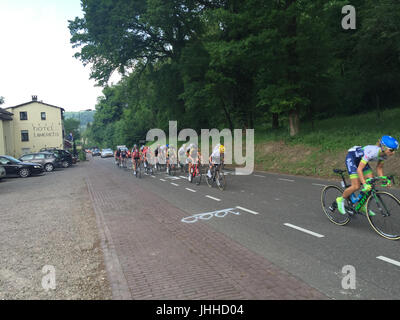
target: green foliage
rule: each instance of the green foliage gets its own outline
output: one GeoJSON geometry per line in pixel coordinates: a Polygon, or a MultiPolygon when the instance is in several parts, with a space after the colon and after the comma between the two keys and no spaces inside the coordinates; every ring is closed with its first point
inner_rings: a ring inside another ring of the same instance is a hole
{"type": "Polygon", "coordinates": [[[67,137],[71,132],[73,135],[73,137],[75,141],[79,140],[81,136],[80,133],[79,127],[80,123],[79,120],[73,119],[74,118],[64,119],[64,127],[67,137]]]}
{"type": "Polygon", "coordinates": [[[94,118],[95,110],[84,110],[86,111],[72,112],[64,112],[64,118],[67,119],[73,118],[74,119],[78,120],[80,123],[80,127],[81,129],[85,129],[87,127],[88,123],[92,123],[94,120],[94,118]]]}
{"type": "MultiPolygon", "coordinates": [[[[91,77],[104,86],[103,97],[99,98],[92,124],[85,132],[85,138],[101,147],[113,147],[118,144],[132,145],[144,139],[149,128],[159,128],[167,132],[169,120],[178,120],[178,130],[189,127],[198,131],[202,128],[258,128],[262,131],[272,127],[275,131],[268,136],[283,137],[289,143],[318,143],[330,150],[342,142],[341,137],[327,138],[326,128],[320,128],[321,122],[330,127],[329,118],[363,114],[367,111],[374,111],[379,122],[386,121],[382,110],[398,106],[400,98],[400,3],[396,0],[354,0],[351,4],[357,9],[357,30],[342,30],[342,8],[349,1],[341,0],[142,0],[81,0],[84,17],[69,21],[72,46],[80,50],[75,54],[83,63],[92,65],[91,77]],[[105,85],[111,74],[117,71],[123,74],[122,81],[112,86],[105,85]]],[[[361,134],[352,123],[345,131],[344,136],[361,134]]]]}
{"type": "Polygon", "coordinates": [[[86,154],[84,150],[83,149],[79,149],[78,152],[78,157],[80,161],[84,161],[88,160],[86,158],[86,154]]]}

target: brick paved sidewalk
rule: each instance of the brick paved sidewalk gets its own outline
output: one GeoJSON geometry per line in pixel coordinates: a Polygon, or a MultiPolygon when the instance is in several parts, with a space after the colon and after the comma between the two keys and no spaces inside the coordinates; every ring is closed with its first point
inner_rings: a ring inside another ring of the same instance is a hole
{"type": "Polygon", "coordinates": [[[185,224],[180,220],[188,214],[173,206],[153,193],[146,190],[129,175],[115,175],[115,171],[94,161],[89,168],[90,172],[86,180],[103,238],[103,246],[114,299],[182,299],[186,300],[205,299],[297,299],[328,299],[323,294],[271,263],[267,260],[213,229],[205,223],[185,224]],[[95,174],[102,170],[101,178],[95,174]]]}

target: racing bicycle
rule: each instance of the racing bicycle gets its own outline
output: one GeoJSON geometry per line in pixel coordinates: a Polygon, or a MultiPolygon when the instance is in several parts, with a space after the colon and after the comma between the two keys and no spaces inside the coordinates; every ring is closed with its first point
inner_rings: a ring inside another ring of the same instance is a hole
{"type": "Polygon", "coordinates": [[[207,186],[212,187],[214,183],[216,184],[218,188],[222,191],[226,188],[226,184],[225,175],[223,171],[223,164],[214,164],[211,169],[211,177],[208,176],[208,168],[206,168],[205,179],[206,177],[207,186]]]}
{"type": "Polygon", "coordinates": [[[133,171],[135,176],[137,177],[135,178],[141,178],[143,169],[143,163],[140,159],[136,158],[134,159],[135,165],[135,167],[133,167],[133,171]],[[135,169],[136,167],[136,171],[135,169]]]}
{"type": "Polygon", "coordinates": [[[345,199],[345,214],[340,213],[337,206],[336,198],[341,196],[345,188],[351,186],[346,182],[345,175],[346,170],[334,169],[333,172],[340,175],[342,179],[341,183],[341,187],[334,185],[325,186],[321,194],[321,202],[323,210],[330,221],[337,225],[344,226],[353,218],[357,215],[365,216],[373,229],[381,236],[390,240],[400,240],[400,200],[392,194],[388,192],[378,190],[377,184],[381,183],[380,187],[385,187],[392,182],[394,185],[394,176],[387,177],[385,176],[367,179],[366,182],[371,185],[371,190],[365,193],[361,192],[358,196],[352,194],[349,199],[345,199]]]}
{"type": "Polygon", "coordinates": [[[190,171],[191,171],[189,174],[189,182],[194,182],[197,184],[195,185],[200,185],[202,177],[202,175],[201,164],[199,160],[196,164],[192,165],[190,171]]]}

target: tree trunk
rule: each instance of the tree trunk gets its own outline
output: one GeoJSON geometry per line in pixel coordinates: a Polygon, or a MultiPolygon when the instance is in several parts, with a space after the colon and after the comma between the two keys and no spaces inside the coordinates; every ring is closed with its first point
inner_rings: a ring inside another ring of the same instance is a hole
{"type": "Polygon", "coordinates": [[[279,127],[279,114],[277,113],[272,113],[272,129],[278,129],[279,127]]]}
{"type": "Polygon", "coordinates": [[[299,113],[298,109],[294,109],[290,111],[289,112],[289,126],[290,136],[292,137],[298,134],[300,130],[299,125],[299,113]]]}
{"type": "MultiPolygon", "coordinates": [[[[298,62],[298,56],[296,51],[297,45],[297,18],[294,13],[293,16],[289,17],[287,29],[287,34],[288,38],[295,41],[288,42],[287,48],[288,60],[288,80],[291,85],[296,88],[299,82],[299,75],[297,70],[298,62]]],[[[289,126],[290,136],[296,136],[299,132],[299,106],[294,106],[294,109],[289,111],[289,126]]],[[[297,1],[295,0],[287,0],[286,3],[287,9],[297,1]]],[[[299,97],[298,89],[292,89],[292,94],[299,97]]]]}
{"type": "Polygon", "coordinates": [[[223,110],[225,114],[227,121],[229,125],[229,127],[231,131],[232,133],[234,129],[233,127],[233,123],[228,110],[227,109],[227,108],[222,97],[220,97],[221,102],[223,107],[223,110]]]}

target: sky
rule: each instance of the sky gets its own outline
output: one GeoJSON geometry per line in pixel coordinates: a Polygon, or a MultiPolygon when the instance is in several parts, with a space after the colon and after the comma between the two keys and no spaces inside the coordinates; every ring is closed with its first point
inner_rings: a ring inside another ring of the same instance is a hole
{"type": "Polygon", "coordinates": [[[78,111],[95,108],[98,96],[102,96],[102,87],[95,87],[95,81],[90,79],[90,66],[84,67],[81,61],[73,57],[77,49],[73,49],[70,40],[71,36],[68,27],[68,20],[73,20],[76,16],[83,17],[80,0],[0,0],[0,96],[5,97],[5,103],[0,107],[5,108],[32,101],[32,95],[37,95],[39,101],[64,108],[67,111],[78,111]]]}

